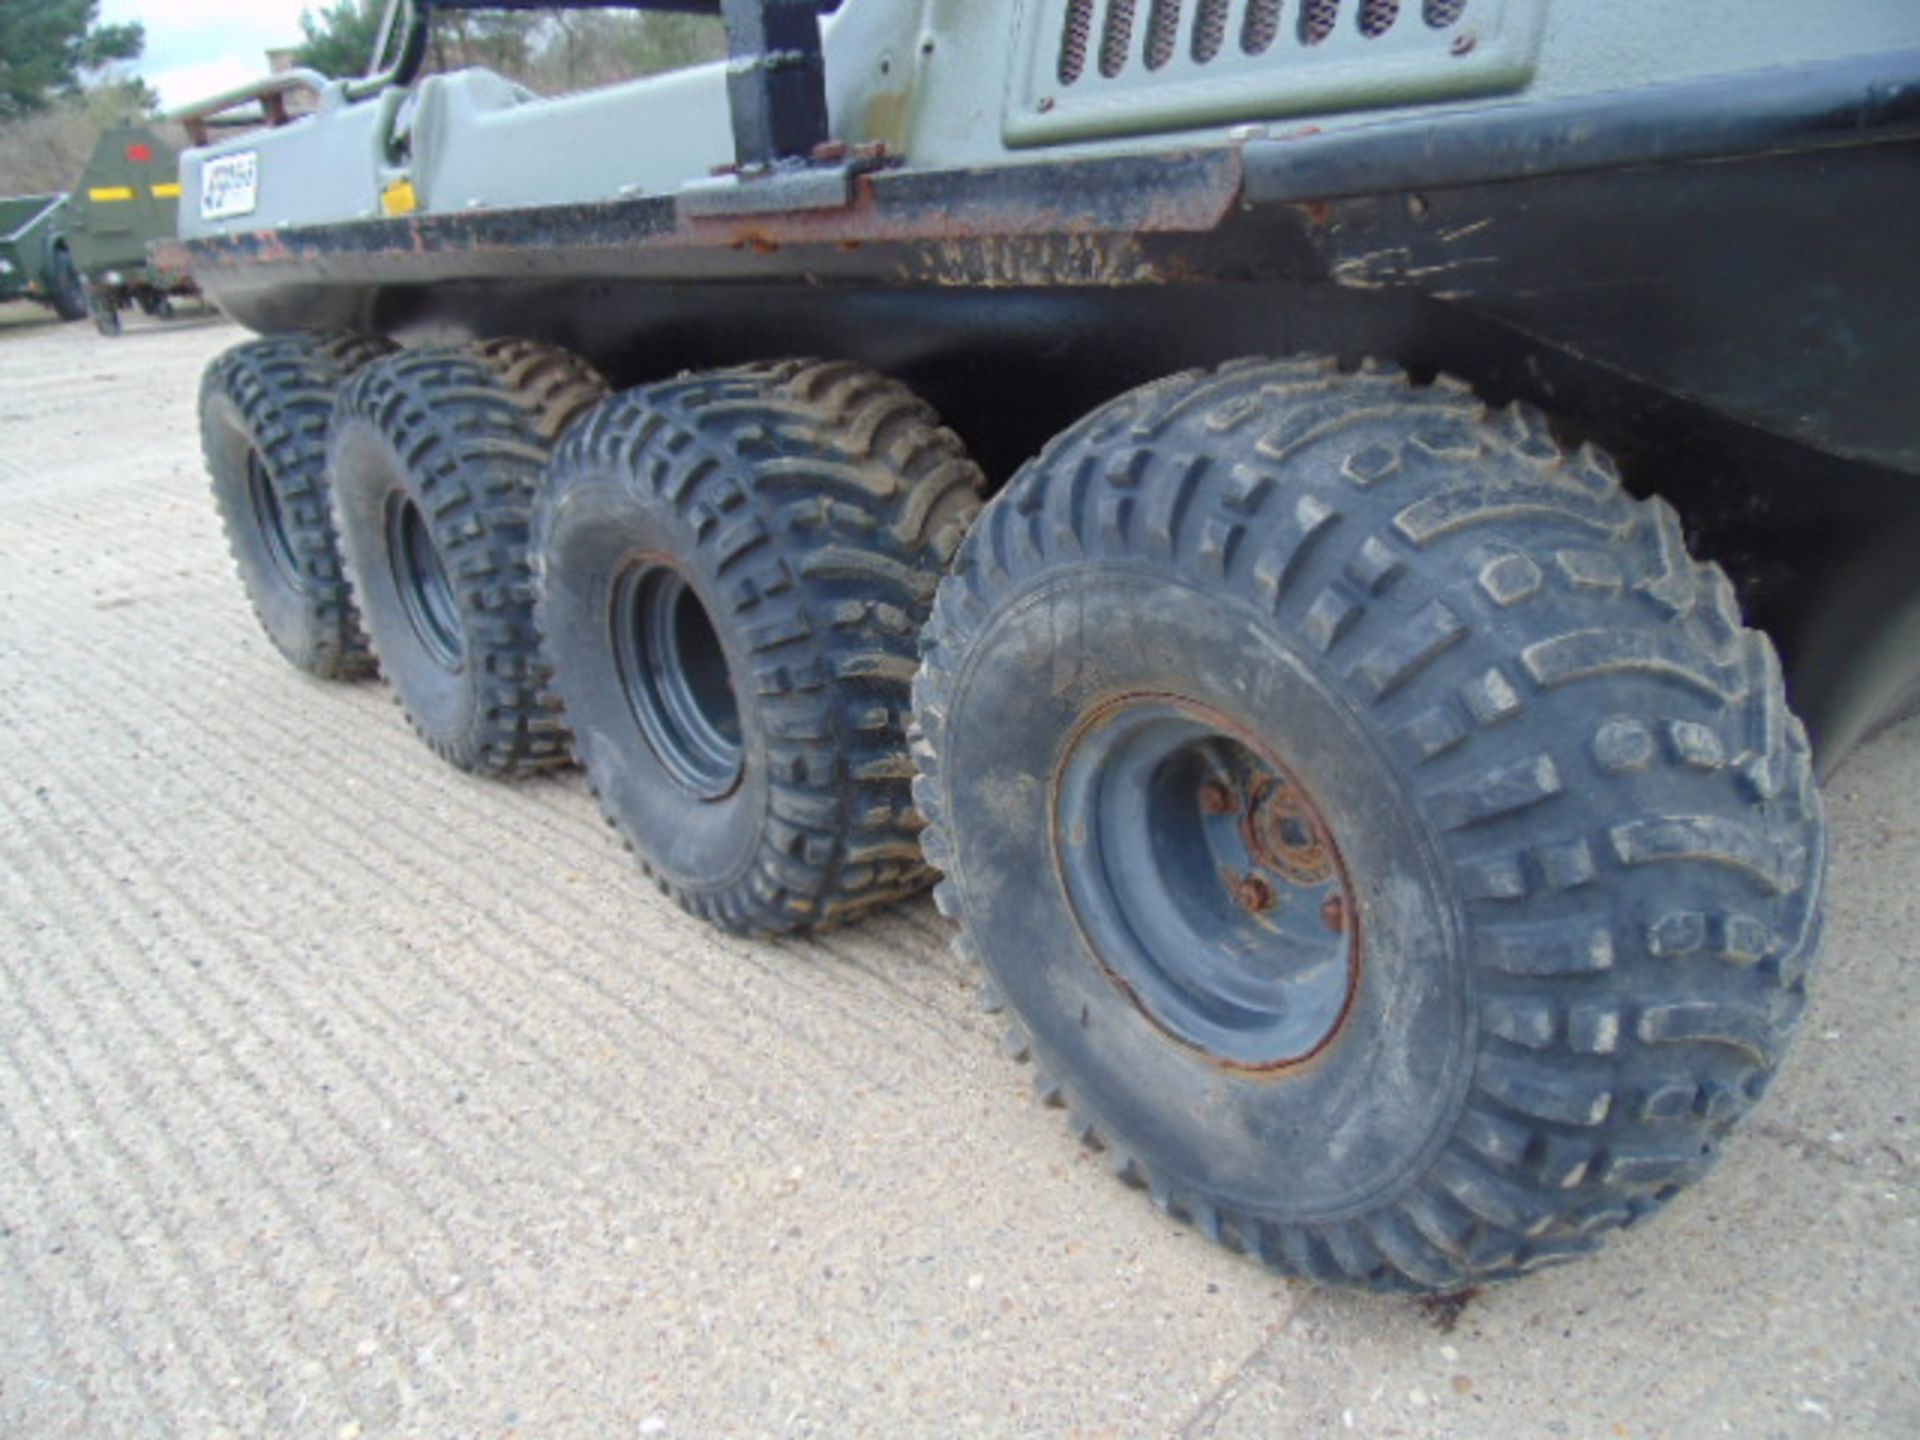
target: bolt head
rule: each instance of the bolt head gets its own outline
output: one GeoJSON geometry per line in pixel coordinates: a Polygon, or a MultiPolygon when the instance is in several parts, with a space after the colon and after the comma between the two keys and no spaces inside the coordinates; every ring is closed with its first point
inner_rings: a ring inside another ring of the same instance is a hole
{"type": "Polygon", "coordinates": [[[1234,886],[1234,899],[1242,908],[1255,913],[1263,913],[1273,908],[1275,897],[1271,885],[1259,875],[1248,872],[1234,886]]]}

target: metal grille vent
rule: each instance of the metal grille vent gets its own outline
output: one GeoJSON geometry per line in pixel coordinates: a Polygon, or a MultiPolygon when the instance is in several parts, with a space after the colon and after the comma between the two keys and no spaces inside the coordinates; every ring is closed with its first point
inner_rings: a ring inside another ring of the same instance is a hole
{"type": "Polygon", "coordinates": [[[1013,146],[1274,121],[1292,116],[1339,113],[1519,91],[1532,77],[1550,0],[1023,0],[1015,9],[1018,30],[1003,114],[1003,137],[1013,146]]]}
{"type": "Polygon", "coordinates": [[[1149,17],[1145,59],[1148,70],[1161,70],[1172,58],[1175,52],[1184,0],[1152,0],[1149,17]]]}
{"type": "Polygon", "coordinates": [[[1400,0],[1364,0],[1359,15],[1359,27],[1363,35],[1372,38],[1386,33],[1396,21],[1401,7],[1400,0]]]}
{"type": "MultiPolygon", "coordinates": [[[[1223,55],[1238,11],[1238,50],[1249,58],[1269,53],[1283,33],[1288,0],[1149,0],[1142,40],[1135,46],[1140,0],[1065,0],[1056,72],[1061,85],[1070,87],[1086,77],[1091,50],[1101,77],[1117,79],[1136,61],[1151,73],[1163,70],[1179,55],[1182,28],[1189,30],[1187,53],[1193,63],[1203,65],[1223,55]]],[[[1385,38],[1412,6],[1412,0],[1293,0],[1293,32],[1299,46],[1316,47],[1334,35],[1347,16],[1352,29],[1365,39],[1385,38]]],[[[1420,19],[1430,29],[1447,29],[1461,20],[1471,0],[1419,0],[1420,19]]]]}
{"type": "Polygon", "coordinates": [[[1125,69],[1129,55],[1136,0],[1107,0],[1107,11],[1099,59],[1100,74],[1110,79],[1117,77],[1125,69]]]}
{"type": "Polygon", "coordinates": [[[1095,0],[1070,0],[1066,14],[1057,73],[1062,84],[1069,85],[1078,80],[1084,71],[1092,25],[1095,0]]]}
{"type": "Polygon", "coordinates": [[[1191,52],[1194,60],[1203,64],[1213,59],[1219,52],[1225,40],[1229,18],[1230,0],[1200,0],[1196,12],[1191,52]]]}
{"type": "Polygon", "coordinates": [[[1333,31],[1338,19],[1340,0],[1304,0],[1299,19],[1299,38],[1304,45],[1315,45],[1324,42],[1333,31]]]}
{"type": "Polygon", "coordinates": [[[1249,0],[1241,31],[1241,48],[1247,55],[1260,55],[1271,47],[1279,32],[1281,0],[1249,0]]]}

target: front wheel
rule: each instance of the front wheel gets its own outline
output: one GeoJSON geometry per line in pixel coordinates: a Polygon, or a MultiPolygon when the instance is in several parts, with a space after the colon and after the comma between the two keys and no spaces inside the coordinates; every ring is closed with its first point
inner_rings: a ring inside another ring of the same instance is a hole
{"type": "Polygon", "coordinates": [[[1770,645],[1740,626],[1724,575],[1689,558],[1670,508],[1626,496],[1604,456],[1564,452],[1530,411],[1491,412],[1457,386],[1308,362],[1249,362],[1155,384],[1112,403],[1057,439],[986,511],[941,590],[915,701],[929,857],[948,874],[937,895],[1012,1007],[1048,1095],[1167,1211],[1286,1272],[1366,1288],[1451,1290],[1556,1261],[1654,1209],[1708,1165],[1719,1139],[1769,1082],[1802,1006],[1824,855],[1820,809],[1770,645]]]}

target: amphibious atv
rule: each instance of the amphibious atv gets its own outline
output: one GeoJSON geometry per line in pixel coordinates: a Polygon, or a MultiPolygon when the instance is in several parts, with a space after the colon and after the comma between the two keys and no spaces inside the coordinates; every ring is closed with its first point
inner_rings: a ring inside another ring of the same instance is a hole
{"type": "Polygon", "coordinates": [[[1824,840],[1808,730],[1827,765],[1916,695],[1920,524],[1920,7],[1870,0],[1809,14],[1785,0],[743,0],[646,6],[723,14],[730,62],[548,100],[484,71],[422,75],[428,10],[412,0],[365,81],[286,75],[189,115],[262,99],[281,124],[184,155],[181,265],[257,338],[216,361],[202,391],[206,453],[241,574],[270,639],[320,676],[385,674],[421,737],[458,767],[509,776],[576,761],[649,875],[686,908],[746,934],[832,925],[931,881],[1044,1096],[1163,1210],[1285,1272],[1371,1288],[1453,1290],[1584,1252],[1694,1180],[1773,1076],[1801,1011],[1819,924],[1824,840]],[[290,119],[284,91],[317,88],[317,114],[290,119]]]}

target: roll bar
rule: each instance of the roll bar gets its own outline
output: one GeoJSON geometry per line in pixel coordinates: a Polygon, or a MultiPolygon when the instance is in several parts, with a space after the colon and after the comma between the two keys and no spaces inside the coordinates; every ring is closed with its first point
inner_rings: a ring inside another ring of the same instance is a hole
{"type": "MultiPolygon", "coordinates": [[[[843,0],[388,0],[366,75],[343,82],[348,99],[360,99],[390,87],[412,84],[426,58],[432,11],[618,9],[713,15],[724,19],[729,37],[728,88],[738,166],[744,173],[760,172],[779,164],[805,161],[829,138],[819,17],[838,9],[843,0]]],[[[206,145],[210,118],[245,104],[260,102],[271,126],[289,123],[285,95],[298,88],[319,91],[331,82],[313,70],[299,69],[273,75],[176,111],[173,117],[185,126],[194,146],[206,145]]]]}

